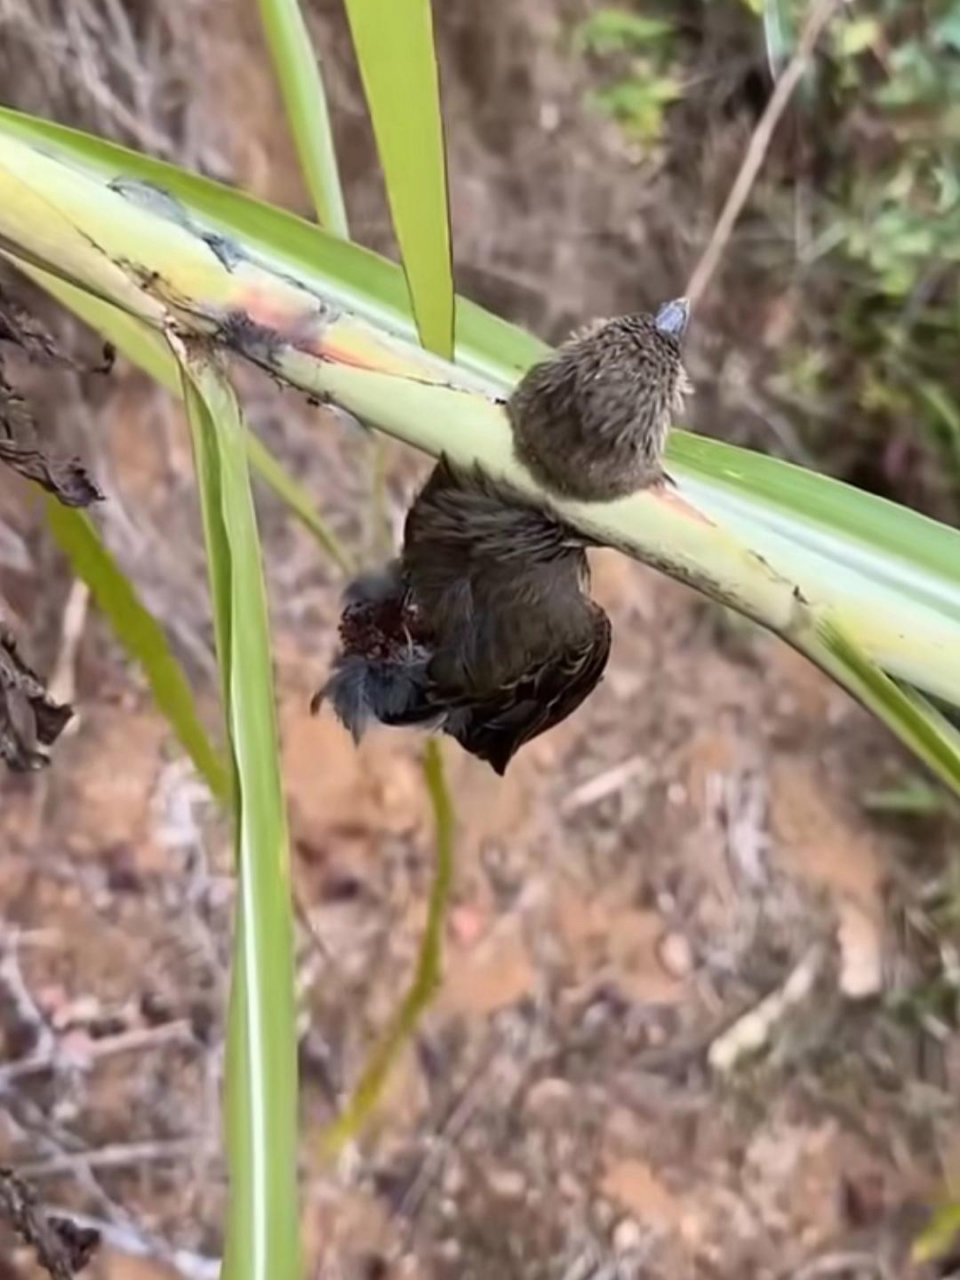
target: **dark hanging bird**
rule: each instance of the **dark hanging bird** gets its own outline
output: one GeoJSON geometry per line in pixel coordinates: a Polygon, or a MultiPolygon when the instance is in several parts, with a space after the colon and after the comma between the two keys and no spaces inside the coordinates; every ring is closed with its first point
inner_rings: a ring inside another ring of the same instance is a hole
{"type": "Polygon", "coordinates": [[[562,497],[588,501],[607,501],[665,481],[662,459],[670,425],[692,388],[681,361],[681,343],[689,318],[689,302],[681,298],[665,303],[654,315],[638,314],[597,321],[574,333],[554,354],[528,371],[506,403],[517,455],[540,485],[562,497]]]}
{"type": "Polygon", "coordinates": [[[313,711],[326,698],[357,741],[372,719],[388,725],[416,725],[442,730],[502,775],[519,747],[569,716],[599,683],[609,655],[611,636],[609,618],[587,595],[588,569],[583,541],[562,523],[509,486],[494,481],[477,468],[463,471],[442,458],[407,514],[402,554],[382,571],[360,577],[348,587],[340,627],[341,648],[328,683],[313,699],[313,711]]]}
{"type": "MultiPolygon", "coordinates": [[[[402,554],[382,571],[357,578],[348,589],[340,625],[341,645],[330,680],[312,702],[315,711],[326,698],[357,741],[369,722],[439,728],[500,773],[523,744],[568,717],[598,685],[610,654],[611,628],[604,611],[589,598],[585,539],[512,487],[441,460],[407,515],[402,554]]],[[[606,501],[666,480],[661,461],[671,421],[690,386],[681,363],[681,343],[690,311],[686,299],[664,304],[654,316],[643,314],[596,322],[572,337],[556,354],[529,371],[507,403],[517,455],[545,489],[564,497],[606,501]]]]}

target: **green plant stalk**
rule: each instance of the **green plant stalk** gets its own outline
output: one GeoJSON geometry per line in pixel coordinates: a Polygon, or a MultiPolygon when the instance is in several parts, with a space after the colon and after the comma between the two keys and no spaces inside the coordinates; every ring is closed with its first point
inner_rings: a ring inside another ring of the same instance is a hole
{"type": "MultiPolygon", "coordinates": [[[[799,556],[810,555],[846,574],[841,590],[845,595],[851,582],[890,587],[890,613],[897,612],[903,595],[933,602],[934,608],[960,614],[960,535],[905,509],[801,468],[705,438],[674,430],[669,447],[671,469],[690,489],[696,484],[698,504],[726,520],[735,520],[758,544],[772,526],[780,530],[785,551],[799,541],[799,556]],[[891,562],[897,579],[890,580],[891,562]]],[[[397,267],[357,246],[331,239],[301,219],[208,180],[77,131],[0,109],[0,131],[42,148],[104,184],[120,173],[163,185],[186,204],[198,224],[238,239],[254,260],[285,280],[291,275],[359,325],[346,344],[357,356],[365,353],[363,324],[409,349],[416,336],[408,310],[406,285],[397,267]]],[[[549,350],[526,332],[493,317],[461,298],[457,305],[457,370],[451,379],[496,394],[505,394],[525,367],[549,350]]],[[[411,376],[422,356],[414,349],[411,376]]],[[[916,630],[929,631],[929,617],[916,630]]],[[[439,376],[433,367],[425,376],[439,376]]]]}
{"type": "MultiPolygon", "coordinates": [[[[513,460],[509,429],[492,384],[342,311],[310,289],[237,250],[226,264],[197,228],[103,186],[84,166],[74,167],[5,136],[0,114],[0,168],[10,195],[0,207],[0,242],[35,263],[78,284],[156,327],[171,322],[185,332],[210,333],[292,386],[339,403],[363,419],[434,454],[444,450],[459,462],[476,462],[533,495],[536,487],[513,460]]],[[[717,598],[783,635],[825,669],[836,672],[838,661],[824,646],[817,625],[828,613],[866,657],[898,678],[960,704],[960,554],[960,535],[894,506],[749,453],[715,445],[723,459],[717,477],[710,474],[708,442],[684,439],[669,465],[677,492],[642,495],[613,504],[557,504],[573,524],[717,598]],[[803,510],[766,500],[754,476],[774,473],[817,495],[803,510]],[[870,539],[884,523],[895,527],[916,581],[907,585],[870,539]],[[859,513],[860,536],[844,528],[847,500],[859,513]]],[[[856,693],[862,683],[849,671],[843,682],[856,693]]],[[[888,724],[900,714],[891,703],[888,724]]]]}
{"type": "Polygon", "coordinates": [[[371,1055],[346,1108],[324,1136],[323,1145],[328,1156],[335,1156],[362,1126],[379,1099],[389,1071],[432,999],[442,980],[442,942],[454,867],[453,846],[453,809],[445,777],[441,747],[437,739],[433,738],[427,742],[424,758],[424,772],[436,827],[436,867],[429,900],[426,924],[413,980],[386,1033],[371,1055]]]}
{"type": "MultiPolygon", "coordinates": [[[[452,810],[437,743],[430,740],[426,748],[425,768],[438,830],[438,864],[415,978],[391,1031],[366,1068],[331,1141],[334,1147],[352,1138],[377,1102],[393,1062],[415,1029],[441,978],[440,945],[446,914],[452,866],[451,834],[452,810]]],[[[40,270],[16,264],[115,345],[117,349],[174,394],[181,395],[181,381],[177,364],[159,335],[138,320],[40,270]]],[[[254,1136],[246,1119],[244,1100],[249,1098],[252,1083],[245,1046],[248,1025],[246,1013],[249,989],[244,966],[238,966],[231,992],[229,1015],[229,1085],[227,1106],[234,1164],[250,1168],[254,1159],[254,1136]]],[[[249,461],[317,538],[343,571],[350,572],[351,562],[281,465],[249,431],[246,436],[249,461]]],[[[389,554],[389,531],[386,525],[386,488],[384,436],[374,437],[374,483],[371,551],[375,557],[389,554]]],[[[217,618],[229,618],[228,589],[215,580],[210,583],[213,595],[222,597],[221,606],[214,611],[217,618]]],[[[211,463],[200,439],[196,458],[198,475],[207,472],[202,491],[209,489],[211,463]]],[[[220,654],[228,652],[229,621],[220,625],[220,654]]],[[[239,932],[245,927],[242,915],[238,920],[237,952],[244,955],[245,947],[239,932]]],[[[243,1227],[239,1222],[230,1229],[230,1240],[241,1239],[243,1227]]],[[[230,1246],[233,1255],[246,1256],[245,1243],[230,1246]]],[[[122,633],[126,628],[126,614],[113,621],[122,633]]],[[[159,629],[148,613],[144,621],[159,629]]],[[[120,575],[128,594],[133,590],[120,575]]],[[[229,668],[228,657],[220,669],[229,668]]],[[[161,710],[169,710],[159,698],[161,710]]],[[[209,518],[209,503],[203,509],[209,518]]]]}
{"type": "Polygon", "coordinates": [[[234,393],[204,345],[183,340],[171,332],[170,341],[183,369],[184,398],[193,432],[229,735],[234,760],[238,901],[228,1032],[226,1102],[230,1202],[222,1276],[227,1280],[296,1280],[299,1274],[296,1157],[297,1084],[292,922],[287,829],[278,763],[279,747],[273,694],[266,597],[247,463],[244,427],[234,393]]]}
{"type": "Polygon", "coordinates": [[[953,1246],[960,1231],[960,1200],[948,1199],[935,1210],[929,1223],[914,1243],[911,1252],[911,1261],[919,1266],[946,1256],[953,1246]]]}
{"type": "Polygon", "coordinates": [[[298,0],[259,0],[260,13],[304,179],[321,225],[337,236],[349,238],[349,227],[333,139],[328,105],[320,66],[298,0]]]}
{"type": "MultiPolygon", "coordinates": [[[[286,211],[251,198],[240,191],[85,133],[0,107],[0,132],[84,172],[102,186],[120,175],[156,185],[181,202],[199,228],[215,231],[236,241],[250,258],[279,277],[292,278],[339,310],[363,320],[372,331],[420,348],[405,277],[397,265],[355,244],[329,235],[313,224],[286,211]]],[[[539,339],[462,298],[457,298],[456,357],[463,378],[476,374],[479,385],[495,385],[506,391],[527,366],[550,350],[539,339]]]]}
{"type": "Polygon", "coordinates": [[[222,759],[210,742],[196,712],[191,691],[182,669],[172,654],[162,629],[151,613],[143,606],[130,582],[116,564],[89,518],[82,512],[66,507],[47,495],[45,499],[46,519],[55,541],[67,557],[75,574],[90,587],[96,601],[129,655],[142,666],[157,705],[174,729],[181,743],[216,798],[225,802],[229,793],[229,777],[222,759]]]}
{"type": "MultiPolygon", "coordinates": [[[[844,577],[840,594],[866,579],[868,594],[878,585],[889,597],[887,612],[892,617],[900,610],[901,594],[921,599],[938,597],[938,608],[950,597],[956,617],[960,537],[900,507],[796,467],[711,440],[675,430],[668,450],[673,472],[699,489],[698,502],[717,516],[733,519],[759,545],[772,519],[783,531],[782,546],[786,554],[814,556],[844,577]],[[898,577],[887,593],[891,559],[898,577]]],[[[181,200],[199,226],[236,238],[253,261],[270,268],[276,277],[299,279],[307,289],[359,324],[348,345],[362,352],[365,332],[376,331],[407,347],[416,340],[404,279],[394,265],[356,246],[327,237],[313,225],[234,190],[78,131],[0,109],[0,130],[81,169],[102,184],[121,174],[160,184],[181,200]]],[[[526,366],[549,350],[528,334],[461,299],[457,300],[457,381],[504,395],[526,366]]],[[[930,633],[931,619],[921,618],[913,634],[930,633]]]]}
{"type": "MultiPolygon", "coordinates": [[[[28,265],[7,254],[9,260],[80,319],[93,328],[125,357],[178,399],[182,390],[177,365],[159,334],[132,316],[37,267],[28,265]]],[[[344,575],[355,571],[355,561],[316,510],[308,493],[252,431],[248,430],[246,436],[249,461],[260,477],[316,540],[344,575]]]]}

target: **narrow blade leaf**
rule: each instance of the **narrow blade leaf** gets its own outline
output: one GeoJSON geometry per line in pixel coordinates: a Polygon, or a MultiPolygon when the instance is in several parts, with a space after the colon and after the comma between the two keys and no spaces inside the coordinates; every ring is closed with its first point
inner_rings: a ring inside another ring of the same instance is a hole
{"type": "Polygon", "coordinates": [[[445,775],[441,748],[437,739],[431,737],[425,748],[424,773],[433,812],[436,832],[436,865],[430,897],[426,924],[413,980],[385,1035],[374,1050],[344,1111],[324,1137],[324,1147],[329,1155],[334,1155],[357,1134],[377,1103],[390,1070],[402,1049],[415,1031],[421,1017],[434,996],[442,977],[442,946],[454,866],[453,836],[454,812],[445,775]]]}
{"type": "Polygon", "coordinates": [[[239,895],[235,940],[234,985],[231,993],[227,1062],[227,1136],[230,1188],[227,1236],[222,1274],[226,1280],[297,1280],[299,1275],[296,1164],[297,1081],[293,983],[293,945],[287,828],[278,762],[278,739],[273,695],[266,595],[247,462],[245,429],[233,391],[202,346],[175,346],[183,366],[185,402],[197,443],[198,479],[202,487],[215,613],[219,618],[219,648],[223,670],[228,727],[235,765],[235,817],[239,895]]]}
{"type": "Polygon", "coordinates": [[[918,692],[901,686],[874,663],[836,621],[823,620],[817,630],[829,657],[826,669],[848,688],[896,734],[955,794],[960,795],[960,732],[918,692]]]}
{"type": "Polygon", "coordinates": [[[321,225],[333,234],[345,238],[349,236],[349,228],[334,145],[327,101],[320,68],[298,0],[260,0],[260,13],[305,181],[321,225]]]}
{"type": "Polygon", "coordinates": [[[453,282],[446,164],[430,0],[393,0],[385,6],[380,0],[346,0],[346,7],[385,178],[393,222],[400,248],[419,334],[424,347],[452,358],[454,322],[453,282]]]}
{"type": "Polygon", "coordinates": [[[45,501],[47,523],[55,540],[70,562],[75,574],[89,586],[97,603],[128,653],[143,669],[158,707],[170,723],[182,745],[216,797],[225,801],[229,791],[229,775],[222,759],[210,742],[197,713],[191,690],[181,667],[172,653],[163,630],[154,617],[142,604],[132,584],[116,563],[87,516],[48,497],[45,501]]]}

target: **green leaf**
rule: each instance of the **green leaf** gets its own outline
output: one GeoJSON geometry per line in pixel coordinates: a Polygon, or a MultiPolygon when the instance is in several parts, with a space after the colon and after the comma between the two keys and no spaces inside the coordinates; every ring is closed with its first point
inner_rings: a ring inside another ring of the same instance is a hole
{"type": "Polygon", "coordinates": [[[153,616],[142,604],[129,580],[117,565],[89,518],[81,511],[65,507],[50,497],[45,497],[45,510],[48,526],[57,544],[67,557],[76,576],[89,586],[97,603],[128,653],[143,669],[158,707],[170,723],[182,745],[216,797],[225,801],[229,792],[229,776],[221,758],[208,739],[196,710],[191,690],[181,667],[173,655],[163,631],[153,616]]]}
{"type": "Polygon", "coordinates": [[[929,1224],[914,1244],[911,1253],[912,1261],[920,1265],[939,1259],[949,1252],[960,1235],[960,1201],[953,1201],[943,1205],[937,1210],[929,1224]]]}
{"type": "Polygon", "coordinates": [[[628,132],[645,142],[655,142],[661,137],[664,121],[664,106],[677,100],[683,95],[678,81],[668,76],[657,76],[650,72],[643,76],[623,81],[596,91],[591,97],[598,107],[620,122],[628,132]]]}
{"type": "Polygon", "coordinates": [[[617,9],[603,8],[580,24],[575,35],[575,47],[582,51],[587,51],[604,56],[626,51],[639,51],[652,44],[659,45],[674,35],[674,26],[669,22],[617,9]]]}
{"type": "Polygon", "coordinates": [[[442,943],[454,866],[453,841],[454,813],[445,777],[442,753],[438,740],[431,737],[425,747],[424,772],[433,811],[436,830],[436,867],[428,907],[428,914],[414,978],[384,1037],[373,1052],[344,1111],[324,1137],[324,1147],[329,1156],[336,1154],[346,1142],[354,1138],[377,1103],[390,1070],[398,1055],[413,1033],[440,983],[442,975],[442,943]]]}
{"type": "Polygon", "coordinates": [[[835,34],[835,48],[841,58],[854,58],[872,47],[882,34],[882,28],[877,18],[870,16],[862,16],[858,18],[851,17],[837,24],[835,34]]]}
{"type": "Polygon", "coordinates": [[[822,619],[818,627],[818,633],[828,656],[824,668],[847,687],[870,710],[893,730],[897,735],[956,795],[960,795],[960,732],[934,707],[915,690],[903,688],[888,676],[871,660],[834,619],[822,619]]]}
{"type": "Polygon", "coordinates": [[[761,0],[764,38],[768,63],[772,77],[776,79],[793,52],[796,44],[796,27],[791,6],[794,0],[761,0]]]}
{"type": "Polygon", "coordinates": [[[203,346],[173,340],[183,368],[185,401],[194,438],[228,727],[235,769],[235,834],[237,854],[238,900],[227,1054],[226,1105],[230,1196],[222,1277],[226,1280],[299,1280],[296,1156],[297,1082],[292,920],[287,829],[280,775],[265,587],[247,463],[245,429],[233,391],[203,346]]]}
{"type": "MultiPolygon", "coordinates": [[[[834,618],[879,668],[946,701],[960,705],[960,533],[825,478],[731,446],[675,432],[668,451],[668,467],[677,487],[667,494],[647,493],[610,504],[555,503],[562,516],[585,531],[679,578],[797,643],[798,613],[834,618]]],[[[52,141],[41,150],[8,137],[6,117],[0,112],[0,163],[7,189],[0,205],[0,236],[35,262],[83,281],[154,325],[175,324],[180,331],[209,332],[226,313],[265,335],[251,356],[279,379],[314,395],[329,397],[363,420],[434,454],[444,449],[456,463],[476,463],[546,502],[513,454],[509,425],[498,398],[506,371],[466,379],[462,370],[338,311],[323,312],[326,296],[284,273],[266,257],[256,267],[247,258],[228,266],[194,230],[105,188],[74,154],[68,163],[52,141]]],[[[199,215],[184,204],[187,223],[199,215]]]]}
{"type": "Polygon", "coordinates": [[[960,638],[960,533],[905,508],[803,468],[702,437],[675,433],[669,454],[683,465],[692,499],[728,529],[762,550],[765,559],[796,581],[806,597],[835,608],[862,645],[869,639],[870,653],[881,666],[947,700],[960,705],[960,675],[955,658],[960,638]],[[866,631],[860,626],[868,610],[871,621],[866,631]]]}
{"type": "Polygon", "coordinates": [[[899,785],[868,792],[863,798],[864,807],[870,812],[917,816],[932,816],[944,812],[944,797],[941,791],[918,777],[905,781],[899,785]]]}
{"type": "Polygon", "coordinates": [[[348,238],[349,230],[321,71],[298,0],[260,0],[260,13],[294,139],[301,168],[321,225],[337,236],[348,238]]]}
{"type": "Polygon", "coordinates": [[[384,173],[390,207],[422,345],[446,358],[452,356],[454,340],[454,300],[446,166],[430,0],[345,0],[346,7],[384,173]]]}
{"type": "MultiPolygon", "coordinates": [[[[71,166],[81,165],[107,182],[121,176],[159,185],[185,204],[194,220],[219,234],[240,239],[245,250],[275,270],[294,277],[341,306],[411,340],[416,337],[405,276],[395,264],[355,244],[332,235],[313,224],[214,181],[82,132],[0,107],[0,133],[39,146],[51,155],[60,152],[71,166]]],[[[463,299],[456,300],[456,358],[463,366],[493,377],[500,386],[509,386],[519,373],[547,352],[545,345],[528,333],[495,317],[463,299]]]]}

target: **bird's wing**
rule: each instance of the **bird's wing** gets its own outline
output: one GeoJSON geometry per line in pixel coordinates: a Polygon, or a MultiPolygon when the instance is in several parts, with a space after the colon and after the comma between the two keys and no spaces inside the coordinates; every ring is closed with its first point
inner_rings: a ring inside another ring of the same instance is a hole
{"type": "Polygon", "coordinates": [[[590,634],[553,654],[543,663],[534,666],[518,680],[487,695],[449,704],[455,712],[444,727],[466,750],[489,763],[501,776],[512,757],[522,745],[563,721],[580,705],[599,683],[608,660],[611,642],[611,625],[605,613],[595,605],[590,634]]]}

